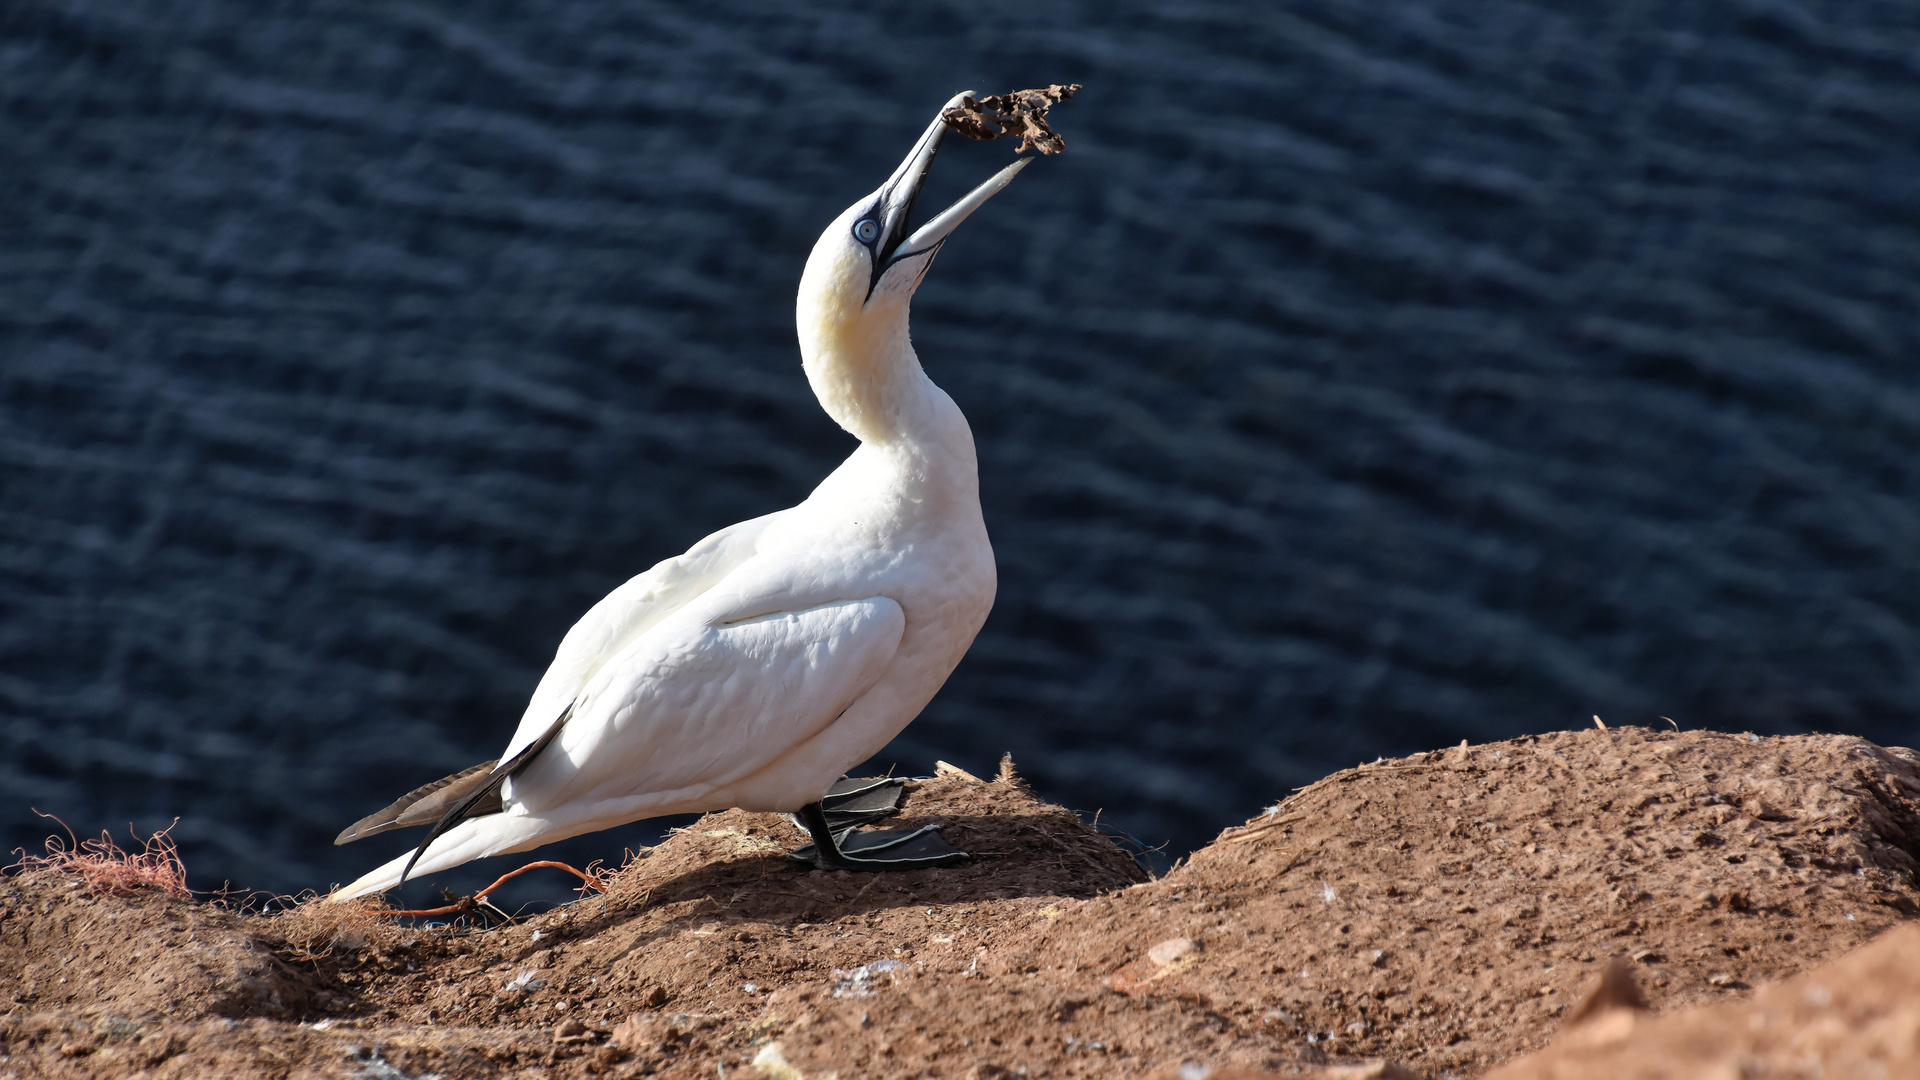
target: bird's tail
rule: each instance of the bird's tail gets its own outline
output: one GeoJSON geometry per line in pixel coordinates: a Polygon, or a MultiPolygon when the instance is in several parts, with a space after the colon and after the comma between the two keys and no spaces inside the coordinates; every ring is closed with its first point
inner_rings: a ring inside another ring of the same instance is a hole
{"type": "MultiPolygon", "coordinates": [[[[472,860],[525,846],[550,830],[553,823],[537,816],[514,814],[493,814],[464,821],[436,837],[414,865],[408,877],[413,878],[464,864],[472,860]]],[[[384,892],[398,885],[413,853],[412,849],[331,894],[330,900],[343,901],[384,892]]]]}

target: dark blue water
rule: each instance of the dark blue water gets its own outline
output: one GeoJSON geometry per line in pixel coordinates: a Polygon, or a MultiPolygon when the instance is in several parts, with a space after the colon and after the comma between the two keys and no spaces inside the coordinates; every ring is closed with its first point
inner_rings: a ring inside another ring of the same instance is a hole
{"type": "MultiPolygon", "coordinates": [[[[195,881],[292,890],[351,878],[398,845],[332,849],[333,832],[402,789],[497,753],[565,627],[610,587],[716,527],[795,502],[851,448],[810,399],[791,337],[793,286],[818,229],[882,178],[949,94],[1079,80],[1087,90],[1055,115],[1070,150],[1029,170],[948,244],[914,308],[920,355],[973,420],[1002,583],[993,619],[945,692],[882,759],[922,773],[939,757],[982,771],[1009,749],[1043,792],[1177,851],[1335,766],[1450,743],[1608,720],[1771,732],[1839,730],[1910,745],[1920,714],[1920,11],[1907,2],[1605,3],[1371,0],[1252,3],[775,3],[10,2],[0,7],[0,816],[8,846],[39,844],[38,806],[87,831],[174,818],[195,881]]],[[[984,178],[1009,152],[983,143],[942,154],[935,201],[984,178]]],[[[614,855],[645,828],[574,846],[571,856],[614,855]]]]}

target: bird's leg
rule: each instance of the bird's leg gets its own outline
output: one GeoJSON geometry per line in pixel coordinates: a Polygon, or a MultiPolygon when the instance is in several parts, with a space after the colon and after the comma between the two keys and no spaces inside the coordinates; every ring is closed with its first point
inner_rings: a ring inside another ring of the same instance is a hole
{"type": "Polygon", "coordinates": [[[793,817],[813,838],[814,843],[794,853],[795,858],[810,861],[819,869],[868,871],[899,870],[948,865],[967,859],[967,854],[948,845],[931,825],[911,830],[878,830],[858,831],[849,826],[836,830],[829,820],[829,810],[819,801],[804,807],[793,817]]]}
{"type": "MultiPolygon", "coordinates": [[[[897,813],[905,788],[905,780],[888,777],[855,779],[844,777],[832,785],[820,801],[830,829],[837,834],[857,826],[870,824],[897,813]]],[[[803,833],[808,829],[796,814],[782,814],[787,820],[803,833]]]]}

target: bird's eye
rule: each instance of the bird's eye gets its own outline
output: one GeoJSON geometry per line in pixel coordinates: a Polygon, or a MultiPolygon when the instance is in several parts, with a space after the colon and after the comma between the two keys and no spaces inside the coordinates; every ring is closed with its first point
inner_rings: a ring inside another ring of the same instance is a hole
{"type": "Polygon", "coordinates": [[[872,219],[862,219],[853,227],[854,235],[863,243],[872,243],[878,236],[880,232],[880,226],[872,219]]]}

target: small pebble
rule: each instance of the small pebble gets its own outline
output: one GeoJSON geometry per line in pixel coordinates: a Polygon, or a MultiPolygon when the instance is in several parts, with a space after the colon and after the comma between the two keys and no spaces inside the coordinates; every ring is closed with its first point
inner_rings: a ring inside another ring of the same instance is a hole
{"type": "Polygon", "coordinates": [[[1166,966],[1197,951],[1198,946],[1191,938],[1177,937],[1162,941],[1152,946],[1148,951],[1148,958],[1157,965],[1166,966]]]}

